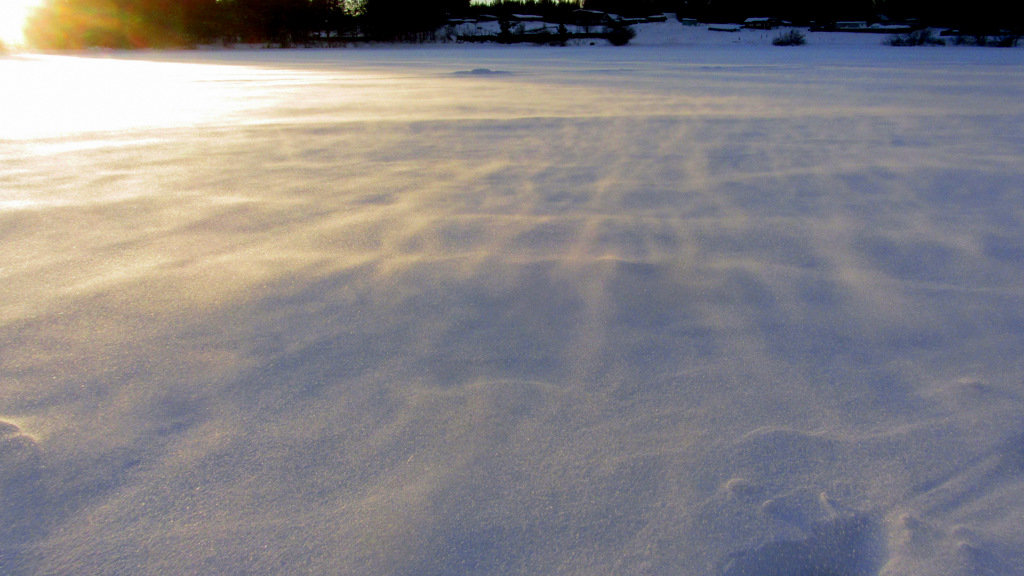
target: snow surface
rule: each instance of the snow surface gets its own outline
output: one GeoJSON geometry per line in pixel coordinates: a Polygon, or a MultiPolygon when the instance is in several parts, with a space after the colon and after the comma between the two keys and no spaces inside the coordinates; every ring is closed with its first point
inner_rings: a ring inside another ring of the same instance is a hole
{"type": "Polygon", "coordinates": [[[770,47],[771,33],[670,32],[670,22],[643,28],[634,46],[549,48],[456,45],[335,50],[182,52],[68,57],[21,55],[0,60],[5,86],[0,133],[0,574],[688,575],[1024,575],[1024,51],[963,48],[890,49],[876,36],[810,36],[808,47],[770,47]]]}

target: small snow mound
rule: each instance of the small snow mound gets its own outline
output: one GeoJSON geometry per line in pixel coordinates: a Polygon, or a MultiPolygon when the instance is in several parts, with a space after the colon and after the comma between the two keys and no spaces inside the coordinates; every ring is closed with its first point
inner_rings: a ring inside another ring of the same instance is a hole
{"type": "Polygon", "coordinates": [[[36,448],[36,441],[31,436],[27,434],[18,426],[8,421],[0,420],[0,458],[3,458],[10,454],[20,453],[26,450],[31,450],[36,448]]]}
{"type": "Polygon", "coordinates": [[[20,428],[16,425],[12,423],[6,421],[0,420],[0,438],[20,434],[20,428]]]}
{"type": "Polygon", "coordinates": [[[5,551],[3,547],[17,542],[33,532],[32,527],[39,522],[37,515],[41,501],[41,486],[43,469],[38,443],[18,426],[8,421],[0,420],[0,492],[4,498],[4,505],[0,505],[0,566],[5,554],[11,554],[10,550],[5,551]]]}
{"type": "Polygon", "coordinates": [[[770,542],[751,550],[736,553],[729,560],[722,572],[723,576],[755,576],[802,574],[827,574],[839,576],[858,576],[875,574],[882,563],[880,540],[880,531],[878,523],[868,516],[853,516],[824,523],[815,528],[806,539],[800,540],[770,542]]]}
{"type": "Polygon", "coordinates": [[[760,486],[743,477],[734,477],[725,482],[723,485],[724,492],[731,498],[744,500],[756,496],[761,490],[760,486]]]}
{"type": "Polygon", "coordinates": [[[489,68],[473,68],[475,69],[468,70],[456,71],[455,75],[477,76],[504,75],[509,73],[507,71],[497,70],[493,70],[489,68]]]}

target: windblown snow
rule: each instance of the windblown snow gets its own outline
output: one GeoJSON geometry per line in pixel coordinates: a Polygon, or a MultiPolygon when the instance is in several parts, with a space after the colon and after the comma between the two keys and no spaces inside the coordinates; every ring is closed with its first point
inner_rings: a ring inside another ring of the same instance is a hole
{"type": "Polygon", "coordinates": [[[688,575],[1024,575],[1024,99],[1024,51],[957,47],[896,50],[874,37],[810,36],[808,46],[782,49],[747,31],[694,42],[640,34],[632,47],[519,48],[466,46],[6,57],[0,63],[5,88],[0,145],[0,568],[2,574],[688,575]]]}

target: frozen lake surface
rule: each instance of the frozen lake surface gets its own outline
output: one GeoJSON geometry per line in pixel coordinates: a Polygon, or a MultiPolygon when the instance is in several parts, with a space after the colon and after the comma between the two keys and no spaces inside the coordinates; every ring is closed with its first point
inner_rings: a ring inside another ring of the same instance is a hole
{"type": "Polygon", "coordinates": [[[859,40],[785,49],[724,40],[696,45],[653,41],[635,46],[552,48],[443,47],[5,57],[0,62],[5,88],[0,117],[0,568],[3,574],[683,575],[828,574],[844,576],[1024,574],[1024,104],[1024,50],[895,49],[859,40]]]}

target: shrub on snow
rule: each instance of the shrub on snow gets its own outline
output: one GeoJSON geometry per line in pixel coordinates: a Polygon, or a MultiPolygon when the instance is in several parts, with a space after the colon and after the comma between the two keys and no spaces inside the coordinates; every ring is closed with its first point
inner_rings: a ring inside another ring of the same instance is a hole
{"type": "Polygon", "coordinates": [[[612,45],[619,46],[623,46],[627,44],[636,36],[636,32],[631,27],[619,25],[615,25],[605,29],[605,37],[612,45]]]}
{"type": "Polygon", "coordinates": [[[804,45],[806,42],[806,36],[801,32],[794,29],[776,36],[772,41],[772,44],[776,46],[793,46],[804,45]]]}
{"type": "Polygon", "coordinates": [[[910,32],[906,34],[893,36],[888,39],[887,43],[892,46],[918,46],[931,45],[938,46],[945,45],[945,41],[939,38],[936,38],[930,29],[925,28],[920,30],[910,32]]]}
{"type": "Polygon", "coordinates": [[[993,46],[991,47],[1016,47],[1019,42],[1020,36],[1015,34],[1003,34],[994,36],[990,36],[983,34],[968,35],[964,34],[957,34],[955,41],[955,45],[993,46]]]}

